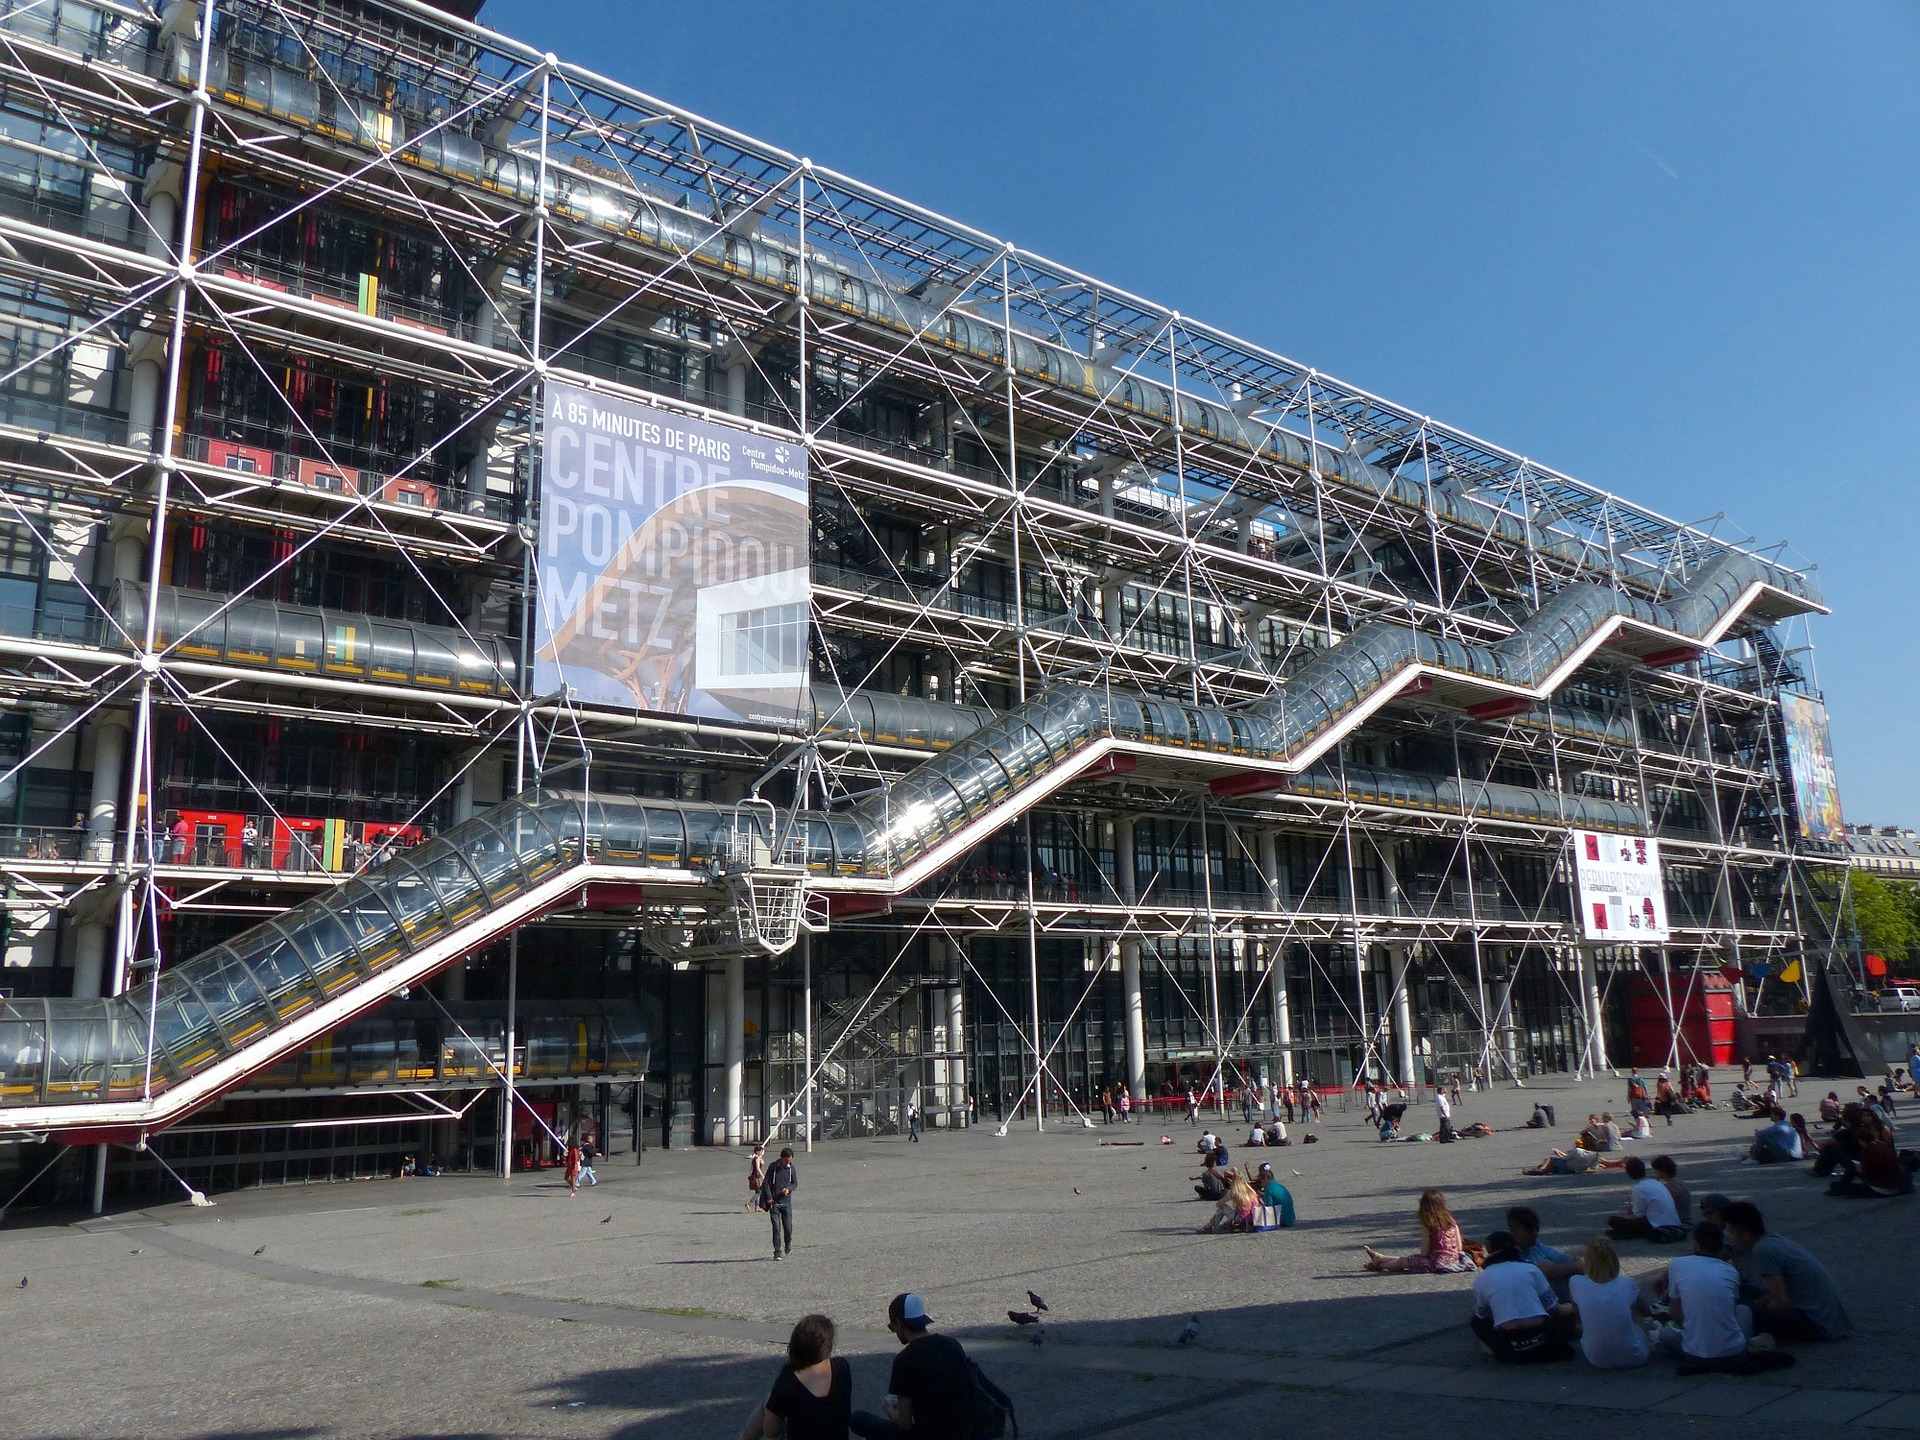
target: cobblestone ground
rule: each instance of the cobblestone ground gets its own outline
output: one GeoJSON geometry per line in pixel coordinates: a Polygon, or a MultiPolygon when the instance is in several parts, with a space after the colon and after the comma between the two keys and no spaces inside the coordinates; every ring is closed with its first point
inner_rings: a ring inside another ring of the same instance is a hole
{"type": "MultiPolygon", "coordinates": [[[[764,1219],[743,1210],[745,1155],[703,1150],[607,1161],[600,1186],[570,1200],[555,1177],[401,1179],[225,1194],[211,1210],[169,1205],[72,1224],[16,1212],[0,1243],[0,1435],[42,1437],[614,1436],[645,1440],[732,1436],[773,1375],[791,1321],[814,1309],[836,1317],[861,1404],[878,1402],[893,1344],[882,1325],[887,1298],[911,1287],[1013,1393],[1029,1440],[1190,1435],[1221,1429],[1342,1437],[1414,1428],[1427,1440],[1482,1436],[1489,1424],[1562,1436],[1617,1435],[1623,1427],[1711,1437],[1920,1429],[1920,1377],[1913,1336],[1916,1200],[1833,1201],[1799,1168],[1738,1166],[1733,1155],[1752,1127],[1723,1114],[1687,1117],[1640,1148],[1675,1156],[1696,1196],[1717,1188],[1760,1202],[1775,1230],[1803,1239],[1838,1275],[1861,1333],[1851,1341],[1800,1348],[1797,1367],[1758,1379],[1678,1380],[1669,1365],[1609,1376],[1575,1363],[1517,1374],[1485,1362],[1464,1329],[1469,1278],[1366,1275],[1358,1246],[1415,1249],[1414,1198],[1424,1185],[1442,1186],[1470,1234],[1485,1233],[1517,1201],[1540,1209],[1549,1240],[1575,1250],[1625,1198],[1619,1175],[1529,1180],[1516,1174],[1601,1105],[1624,1111],[1621,1082],[1469,1094],[1455,1121],[1517,1126],[1542,1090],[1560,1108],[1561,1128],[1443,1145],[1378,1145],[1355,1112],[1330,1113],[1319,1144],[1266,1152],[1298,1199],[1299,1227],[1273,1236],[1198,1236],[1205,1209],[1190,1198],[1193,1130],[1181,1124],[957,1133],[824,1145],[802,1159],[794,1257],[773,1264],[764,1219]],[[1026,1343],[1005,1320],[1031,1287],[1051,1306],[1044,1345],[1026,1343]],[[1197,1344],[1172,1343],[1190,1315],[1201,1317],[1197,1344]]],[[[1664,1252],[1626,1246],[1630,1271],[1656,1273],[1664,1252]]]]}

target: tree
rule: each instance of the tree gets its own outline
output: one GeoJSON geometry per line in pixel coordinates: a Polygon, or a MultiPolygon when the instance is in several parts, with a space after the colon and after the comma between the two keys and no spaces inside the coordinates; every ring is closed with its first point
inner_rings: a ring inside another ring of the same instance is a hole
{"type": "Polygon", "coordinates": [[[1856,868],[1849,876],[1851,898],[1841,917],[1841,935],[1858,936],[1863,952],[1880,954],[1892,969],[1905,967],[1915,946],[1920,944],[1920,892],[1913,884],[1891,881],[1856,868]]]}

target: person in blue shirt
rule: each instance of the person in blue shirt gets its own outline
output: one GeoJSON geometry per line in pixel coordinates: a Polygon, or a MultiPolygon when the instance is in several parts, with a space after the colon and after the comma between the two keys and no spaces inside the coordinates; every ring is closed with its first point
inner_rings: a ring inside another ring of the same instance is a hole
{"type": "Polygon", "coordinates": [[[1270,1163],[1262,1163],[1256,1172],[1249,1177],[1261,1204],[1277,1207],[1280,1213],[1280,1222],[1283,1229],[1295,1225],[1295,1211],[1294,1200],[1287,1188],[1277,1180],[1270,1163]]]}
{"type": "Polygon", "coordinates": [[[1571,1276],[1585,1272],[1583,1264],[1565,1252],[1543,1243],[1540,1237],[1541,1224],[1538,1214],[1531,1207],[1517,1206],[1506,1211],[1507,1231],[1521,1260],[1540,1269],[1557,1295],[1564,1299],[1571,1276]]]}
{"type": "Polygon", "coordinates": [[[1800,1137],[1787,1118],[1784,1112],[1776,1108],[1770,1112],[1770,1123],[1757,1130],[1749,1154],[1753,1162],[1763,1164],[1798,1161],[1805,1158],[1800,1137]]]}

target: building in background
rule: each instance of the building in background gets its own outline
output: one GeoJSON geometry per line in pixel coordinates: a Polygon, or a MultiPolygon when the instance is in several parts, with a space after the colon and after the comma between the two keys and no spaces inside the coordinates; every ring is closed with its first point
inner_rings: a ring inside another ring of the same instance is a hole
{"type": "Polygon", "coordinates": [[[1112,1085],[1145,1099],[1193,1086],[1563,1071],[1623,1054],[1636,984],[1678,1017],[1710,980],[1819,945],[1804,874],[1839,857],[1830,763],[1803,657],[1820,596],[1800,570],[1452,430],[1282,357],[484,30],[447,7],[338,0],[179,0],[164,9],[51,0],[0,14],[0,851],[6,898],[0,1158],[74,1187],[157,1183],[138,1140],[197,1185],[377,1173],[411,1150],[477,1168],[540,1159],[570,1126],[664,1143],[884,1133],[915,1103],[937,1124],[1067,1115],[1112,1085]],[[1596,938],[1577,912],[1575,832],[1651,850],[1659,887],[1596,938]]]}

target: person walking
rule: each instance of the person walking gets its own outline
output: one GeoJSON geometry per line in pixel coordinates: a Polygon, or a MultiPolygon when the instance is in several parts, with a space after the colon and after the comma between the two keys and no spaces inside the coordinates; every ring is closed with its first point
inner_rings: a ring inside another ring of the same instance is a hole
{"type": "Polygon", "coordinates": [[[764,1144],[756,1144],[752,1152],[747,1187],[750,1193],[743,1208],[750,1210],[760,1208],[760,1193],[764,1185],[767,1169],[764,1144]]]}
{"type": "Polygon", "coordinates": [[[914,1143],[920,1143],[921,1113],[917,1103],[910,1103],[908,1108],[909,1142],[914,1143]]]}
{"type": "Polygon", "coordinates": [[[580,1160],[579,1179],[589,1187],[597,1186],[597,1177],[594,1171],[594,1163],[599,1153],[591,1137],[583,1136],[579,1146],[580,1160]]]}
{"type": "Polygon", "coordinates": [[[773,1258],[777,1261],[790,1254],[793,1247],[792,1197],[797,1187],[797,1169],[794,1163],[794,1150],[789,1146],[783,1148],[776,1163],[768,1169],[760,1191],[762,1208],[769,1213],[773,1238],[773,1258]]]}
{"type": "Polygon", "coordinates": [[[1131,1124],[1132,1099],[1129,1087],[1123,1087],[1120,1091],[1118,1103],[1121,1124],[1131,1124]]]}
{"type": "Polygon", "coordinates": [[[1190,1125],[1197,1125],[1198,1119],[1199,1098],[1190,1084],[1185,1092],[1187,1115],[1190,1125]]]}

